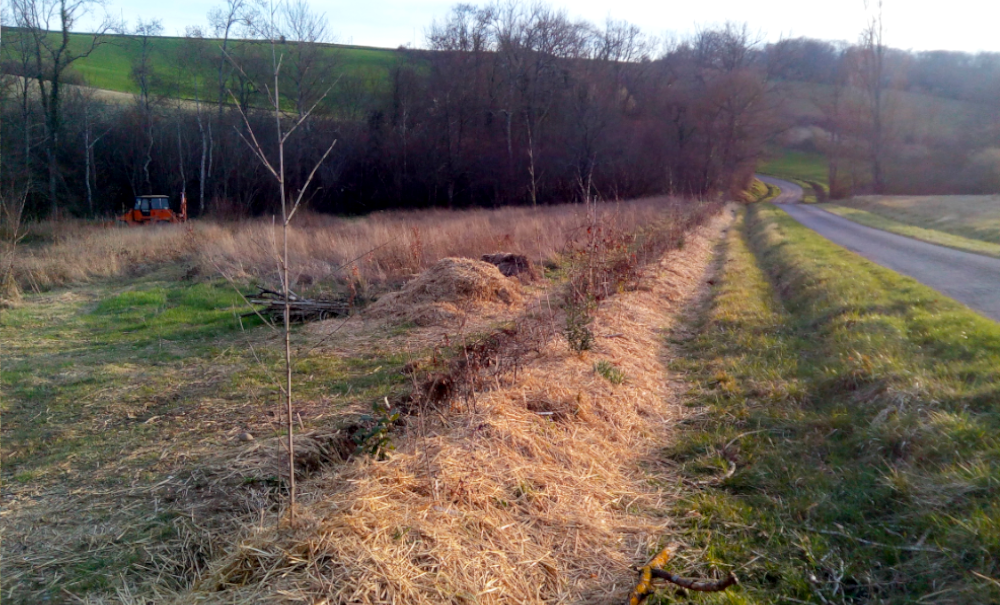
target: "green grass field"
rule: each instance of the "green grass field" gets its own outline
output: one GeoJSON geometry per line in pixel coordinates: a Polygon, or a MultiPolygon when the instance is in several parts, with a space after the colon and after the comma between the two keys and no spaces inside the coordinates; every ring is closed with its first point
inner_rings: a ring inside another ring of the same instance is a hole
{"type": "MultiPolygon", "coordinates": [[[[192,40],[176,37],[157,37],[151,39],[151,59],[157,82],[153,91],[166,96],[193,99],[197,95],[214,101],[218,87],[218,60],[221,40],[204,40],[205,52],[209,59],[201,61],[193,60],[192,40]]],[[[70,79],[94,88],[126,93],[138,93],[138,88],[131,75],[133,58],[139,54],[139,40],[132,36],[112,36],[88,57],[75,62],[71,69],[70,79]]],[[[335,67],[329,78],[331,84],[340,76],[347,79],[354,79],[372,89],[378,90],[388,82],[391,70],[407,59],[397,50],[339,45],[323,45],[322,50],[325,60],[335,67]]],[[[81,53],[90,44],[91,36],[84,34],[71,34],[71,49],[81,53]]],[[[230,48],[235,49],[247,44],[265,46],[265,42],[247,42],[230,40],[230,48]]],[[[278,46],[291,52],[293,43],[278,46]]],[[[5,27],[4,36],[9,35],[11,30],[5,27]]],[[[332,94],[335,99],[339,93],[335,89],[332,94]]],[[[3,52],[8,53],[12,50],[5,46],[3,52]]]]}
{"type": "Polygon", "coordinates": [[[811,181],[823,184],[827,183],[828,174],[826,158],[822,154],[790,150],[784,150],[769,159],[762,162],[758,168],[758,172],[779,178],[804,181],[811,181]]]}
{"type": "Polygon", "coordinates": [[[771,157],[759,164],[758,169],[759,173],[790,181],[803,187],[803,202],[810,203],[825,200],[829,192],[827,159],[821,154],[786,149],[773,153],[771,157]]]}
{"type": "Polygon", "coordinates": [[[687,354],[674,367],[694,382],[689,403],[707,411],[664,455],[682,467],[692,482],[708,487],[683,500],[673,512],[683,525],[684,538],[712,568],[736,570],[743,587],[733,594],[691,597],[701,603],[985,603],[1000,600],[1000,534],[1000,438],[1000,326],[919,284],[847,252],[805,229],[775,206],[758,204],[748,207],[742,227],[730,231],[720,282],[699,334],[682,345],[687,354]]]}

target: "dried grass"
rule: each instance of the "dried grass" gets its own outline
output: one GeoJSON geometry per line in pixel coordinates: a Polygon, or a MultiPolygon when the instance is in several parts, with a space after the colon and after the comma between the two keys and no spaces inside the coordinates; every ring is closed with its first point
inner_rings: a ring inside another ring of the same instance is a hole
{"type": "MultiPolygon", "coordinates": [[[[559,334],[562,317],[553,315],[544,284],[524,288],[527,304],[482,306],[455,325],[434,325],[403,332],[386,329],[383,321],[320,322],[302,328],[306,349],[322,340],[322,352],[350,358],[373,348],[419,351],[468,340],[522,311],[520,325],[538,328],[539,351],[522,354],[515,378],[448,409],[432,409],[412,418],[404,433],[394,437],[398,450],[385,463],[365,459],[330,465],[338,452],[322,435],[303,435],[302,451],[311,461],[302,485],[307,524],[294,530],[272,528],[278,441],[269,438],[238,446],[235,437],[243,426],[204,404],[201,417],[186,416],[185,424],[198,421],[202,436],[217,433],[243,452],[243,459],[206,437],[195,454],[186,442],[176,455],[176,479],[148,487],[136,473],[130,490],[97,494],[85,485],[64,496],[38,492],[5,509],[4,575],[27,603],[36,594],[35,570],[53,582],[42,591],[62,596],[59,570],[103,557],[127,558],[132,552],[114,537],[128,535],[145,554],[118,583],[107,579],[117,594],[97,588],[81,597],[91,602],[323,602],[385,602],[412,603],[576,600],[597,601],[624,594],[633,579],[626,565],[641,561],[668,525],[660,517],[662,495],[650,491],[638,464],[662,441],[678,411],[668,400],[675,387],[664,383],[657,327],[668,325],[697,290],[709,251],[705,233],[686,238],[684,252],[673,252],[644,288],[604,300],[593,325],[599,344],[583,358],[569,353],[559,334]],[[181,511],[174,536],[146,536],[152,514],[162,510],[181,511]],[[607,359],[628,376],[623,386],[615,386],[593,371],[595,361],[607,359]],[[77,549],[94,526],[106,524],[90,550],[77,549]]],[[[144,255],[163,254],[190,264],[214,244],[203,237],[212,228],[237,230],[255,224],[209,225],[194,223],[190,227],[147,230],[68,230],[28,255],[41,265],[77,254],[77,264],[92,271],[67,275],[81,281],[114,275],[102,252],[140,247],[144,255]],[[88,232],[107,248],[88,251],[88,232]]],[[[645,225],[667,212],[687,221],[677,202],[649,200],[635,203],[599,209],[608,224],[645,225]]],[[[548,242],[571,242],[585,221],[576,207],[563,207],[558,217],[548,208],[533,215],[540,226],[564,225],[548,242]]],[[[505,211],[474,211],[454,218],[456,229],[481,214],[500,221],[505,211]]],[[[480,253],[482,242],[449,242],[445,237],[434,255],[451,245],[480,253]]],[[[127,471],[137,452],[108,473],[127,471]]],[[[343,414],[367,412],[360,401],[343,414]]],[[[117,265],[122,276],[143,269],[117,265]]],[[[524,250],[502,241],[503,250],[524,250]]],[[[75,290],[57,297],[80,296],[75,290]]]]}
{"type": "Polygon", "coordinates": [[[439,261],[400,290],[383,296],[365,312],[372,319],[390,318],[394,321],[410,321],[422,326],[463,318],[472,309],[495,304],[509,305],[521,302],[520,286],[518,282],[504,276],[495,265],[471,259],[455,258],[446,258],[439,261]]]}
{"type": "MultiPolygon", "coordinates": [[[[483,254],[501,252],[521,254],[538,263],[554,257],[579,235],[589,220],[586,208],[577,204],[534,208],[509,208],[460,211],[401,211],[377,213],[360,218],[344,218],[304,213],[296,219],[290,241],[291,266],[300,285],[326,281],[356,281],[358,285],[399,283],[446,257],[478,258],[483,254]]],[[[184,225],[171,225],[154,228],[120,228],[102,227],[80,221],[29,225],[31,244],[20,247],[14,261],[14,276],[23,289],[35,291],[111,277],[135,275],[166,264],[185,264],[192,274],[217,275],[220,271],[236,279],[258,278],[271,283],[277,280],[276,244],[281,235],[269,219],[226,223],[196,220],[184,225]]],[[[670,198],[650,198],[631,202],[597,204],[595,211],[598,222],[614,221],[626,229],[646,225],[688,202],[670,198]]]]}
{"type": "MultiPolygon", "coordinates": [[[[538,351],[522,360],[517,379],[478,394],[474,401],[444,409],[425,409],[396,440],[397,450],[388,460],[358,459],[332,468],[303,483],[298,527],[250,529],[178,602],[451,603],[607,602],[625,598],[635,578],[628,566],[641,562],[669,531],[670,520],[662,517],[669,494],[649,486],[650,475],[669,485],[669,470],[653,465],[651,453],[668,439],[672,424],[684,414],[674,396],[679,388],[667,380],[662,333],[673,327],[679,313],[703,295],[713,239],[724,223],[721,219],[687,237],[684,250],[669,252],[640,288],[602,301],[592,327],[599,338],[593,350],[581,357],[570,352],[562,339],[540,339],[538,351]],[[596,360],[609,360],[628,377],[624,384],[615,387],[592,369],[596,360]]],[[[528,305],[521,322],[555,321],[541,298],[528,305]]]]}

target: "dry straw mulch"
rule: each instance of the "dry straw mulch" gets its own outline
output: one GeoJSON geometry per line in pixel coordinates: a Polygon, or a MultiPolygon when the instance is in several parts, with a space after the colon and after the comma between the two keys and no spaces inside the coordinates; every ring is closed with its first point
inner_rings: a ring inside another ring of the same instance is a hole
{"type": "MultiPolygon", "coordinates": [[[[386,460],[360,459],[333,467],[304,483],[299,525],[295,529],[266,526],[250,529],[179,601],[183,602],[424,604],[461,603],[623,602],[636,578],[631,568],[670,536],[670,519],[663,516],[672,495],[650,487],[650,478],[677,484],[666,467],[655,465],[655,450],[669,441],[672,426],[686,414],[676,397],[682,386],[667,377],[664,332],[677,328],[680,315],[703,298],[715,240],[731,213],[688,235],[684,249],[668,253],[661,263],[650,268],[641,288],[604,300],[592,327],[598,343],[582,357],[570,352],[564,338],[548,338],[522,361],[516,379],[477,395],[474,404],[465,402],[412,417],[404,433],[395,436],[397,450],[386,460]],[[626,374],[625,383],[615,386],[593,370],[595,362],[607,360],[626,374]]],[[[529,304],[523,318],[544,317],[545,305],[529,304]]]]}
{"type": "Polygon", "coordinates": [[[399,291],[386,294],[364,312],[367,317],[373,319],[388,319],[399,322],[411,321],[420,326],[437,324],[462,318],[470,309],[495,304],[511,305],[520,303],[522,299],[519,283],[504,276],[495,264],[466,258],[444,258],[409,282],[399,291]]]}

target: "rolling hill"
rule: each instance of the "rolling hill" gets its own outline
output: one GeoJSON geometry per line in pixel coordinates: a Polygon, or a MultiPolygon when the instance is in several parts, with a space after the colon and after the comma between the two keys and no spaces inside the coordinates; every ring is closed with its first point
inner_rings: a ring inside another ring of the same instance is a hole
{"type": "MultiPolygon", "coordinates": [[[[193,99],[197,96],[213,99],[216,93],[218,61],[222,40],[160,36],[150,38],[148,42],[154,80],[153,93],[175,98],[193,99]]],[[[133,61],[141,53],[141,40],[135,35],[113,35],[89,56],[74,63],[69,72],[68,81],[98,89],[122,93],[136,94],[140,90],[132,76],[133,61]]],[[[335,44],[321,44],[319,63],[336,67],[336,73],[329,73],[331,83],[336,76],[375,91],[386,83],[392,69],[407,59],[405,53],[399,50],[335,44]]],[[[250,55],[256,50],[264,50],[267,42],[252,40],[231,40],[229,44],[234,53],[250,55]]],[[[5,73],[14,73],[14,45],[4,44],[0,51],[5,73]]],[[[82,53],[90,43],[91,36],[87,34],[71,34],[71,50],[82,53]]],[[[17,28],[2,28],[3,39],[17,32],[17,28]]],[[[294,41],[281,45],[294,52],[294,41]]]]}

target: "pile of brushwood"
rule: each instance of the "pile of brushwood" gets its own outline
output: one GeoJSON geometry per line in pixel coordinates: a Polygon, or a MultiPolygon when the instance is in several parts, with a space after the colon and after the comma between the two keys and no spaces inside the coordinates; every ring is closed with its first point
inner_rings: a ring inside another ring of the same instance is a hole
{"type": "MultiPolygon", "coordinates": [[[[287,303],[289,310],[291,323],[300,323],[314,321],[319,321],[348,315],[350,311],[350,305],[344,301],[332,300],[316,300],[306,299],[290,292],[287,303]]],[[[282,293],[264,288],[260,288],[257,294],[247,297],[247,302],[253,305],[264,305],[266,307],[244,315],[250,316],[259,314],[272,321],[283,320],[286,304],[286,299],[282,293]]]]}

